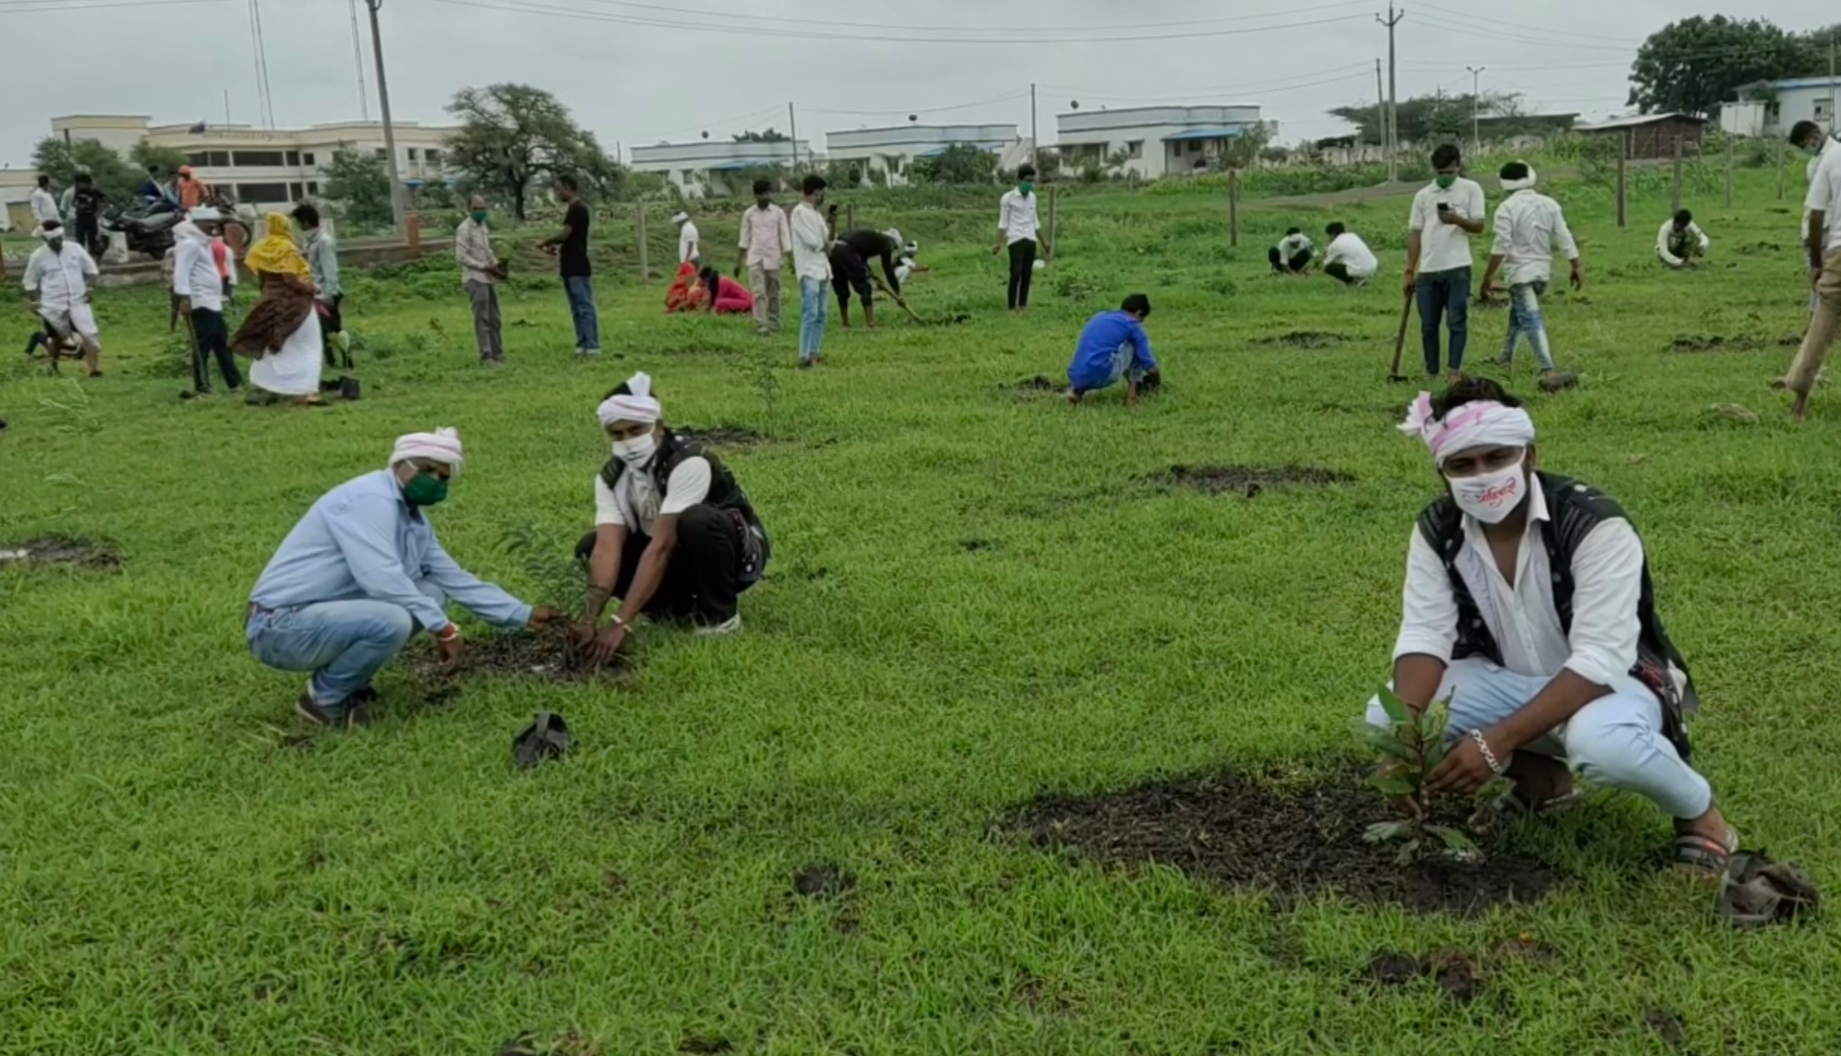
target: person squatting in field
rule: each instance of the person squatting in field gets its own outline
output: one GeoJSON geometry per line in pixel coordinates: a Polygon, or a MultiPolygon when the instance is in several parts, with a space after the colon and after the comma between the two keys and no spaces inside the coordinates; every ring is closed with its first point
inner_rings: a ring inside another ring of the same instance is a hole
{"type": "Polygon", "coordinates": [[[1101,312],[1092,317],[1084,327],[1068,370],[1070,404],[1078,406],[1086,394],[1108,387],[1123,379],[1127,382],[1126,406],[1136,406],[1140,393],[1161,387],[1161,373],[1143,325],[1152,311],[1148,295],[1136,293],[1126,297],[1119,310],[1101,312]]]}
{"type": "Polygon", "coordinates": [[[1691,211],[1683,209],[1676,212],[1670,220],[1664,222],[1657,234],[1657,257],[1669,268],[1679,270],[1695,268],[1697,259],[1705,256],[1710,247],[1710,239],[1694,221],[1691,211]]]}
{"type": "MultiPolygon", "coordinates": [[[[1642,539],[1620,505],[1587,484],[1539,470],[1533,421],[1521,404],[1490,379],[1465,379],[1437,399],[1421,392],[1400,431],[1427,444],[1445,491],[1420,514],[1410,536],[1400,631],[1394,649],[1394,693],[1414,711],[1449,700],[1448,753],[1428,783],[1432,791],[1470,796],[1495,776],[1507,776],[1513,789],[1485,810],[1534,816],[1560,808],[1575,798],[1571,769],[1605,786],[1638,793],[1674,818],[1676,865],[1718,876],[1738,841],[1716,806],[1708,782],[1692,768],[1684,719],[1699,703],[1685,664],[1659,619],[1642,539]]],[[[1378,696],[1365,709],[1368,723],[1386,727],[1390,720],[1378,696]]]]}
{"type": "Polygon", "coordinates": [[[450,600],[499,628],[540,630],[560,617],[554,609],[532,607],[460,567],[438,541],[426,511],[444,501],[465,460],[458,433],[446,428],[398,438],[386,468],[359,476],[322,495],[289,533],[253,588],[246,616],[246,638],[257,661],[284,672],[313,672],[295,708],[303,717],[322,725],[363,726],[373,721],[368,707],[378,698],[371,681],[418,630],[431,634],[451,667],[463,658],[462,634],[445,613],[450,600]]]}
{"type": "Polygon", "coordinates": [[[1277,244],[1268,251],[1268,258],[1271,270],[1274,274],[1303,275],[1308,273],[1314,256],[1314,246],[1310,238],[1297,227],[1291,227],[1277,244]]]}
{"type": "Polygon", "coordinates": [[[691,436],[668,430],[648,374],[637,373],[610,393],[597,409],[597,418],[613,452],[594,480],[595,529],[577,543],[576,558],[587,566],[588,584],[584,614],[570,636],[594,664],[604,664],[626,646],[634,624],[642,614],[690,627],[700,634],[725,635],[741,631],[738,596],[761,580],[771,549],[761,522],[743,490],[719,458],[691,436]],[[622,602],[605,629],[600,621],[611,599],[622,602]]]}

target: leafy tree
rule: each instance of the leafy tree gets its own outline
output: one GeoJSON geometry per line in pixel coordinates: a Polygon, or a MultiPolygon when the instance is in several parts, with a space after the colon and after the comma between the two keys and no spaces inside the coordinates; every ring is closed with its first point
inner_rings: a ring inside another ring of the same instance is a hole
{"type": "MultiPolygon", "coordinates": [[[[1631,69],[1629,103],[1644,113],[1678,111],[1700,114],[1714,111],[1748,84],[1816,72],[1816,40],[1794,35],[1763,19],[1736,19],[1719,14],[1710,18],[1695,16],[1669,24],[1649,37],[1640,48],[1631,69]]],[[[1821,66],[1825,70],[1827,36],[1820,36],[1821,66]]]]}
{"type": "MultiPolygon", "coordinates": [[[[1494,116],[1514,114],[1520,111],[1519,95],[1509,93],[1484,93],[1479,97],[1465,94],[1420,96],[1402,100],[1398,104],[1398,133],[1401,144],[1427,142],[1435,139],[1456,140],[1469,138],[1473,115],[1494,116]]],[[[1341,107],[1330,110],[1330,114],[1357,126],[1360,142],[1372,144],[1381,144],[1381,108],[1375,105],[1356,107],[1341,107]]]]}
{"type": "Polygon", "coordinates": [[[762,143],[789,142],[789,136],[780,133],[770,126],[764,131],[746,131],[734,134],[732,138],[734,142],[762,143]]]}
{"type": "Polygon", "coordinates": [[[516,218],[525,219],[529,197],[551,177],[564,173],[575,176],[585,187],[606,198],[619,197],[624,188],[626,171],[603,150],[594,135],[578,126],[567,108],[548,92],[528,85],[498,84],[460,90],[446,109],[461,121],[462,129],[447,141],[452,166],[471,176],[479,190],[511,201],[516,218]]]}
{"type": "Polygon", "coordinates": [[[139,186],[143,176],[117,152],[93,139],[76,140],[68,144],[60,137],[48,137],[38,142],[33,155],[33,165],[39,172],[50,176],[54,187],[60,190],[70,185],[75,172],[84,171],[91,175],[96,186],[116,204],[130,202],[139,186]]]}
{"type": "Polygon", "coordinates": [[[189,164],[189,158],[185,153],[175,148],[155,145],[146,140],[141,140],[132,147],[129,153],[129,161],[142,172],[146,172],[149,166],[157,166],[165,179],[171,179],[178,168],[189,164]]]}
{"type": "Polygon", "coordinates": [[[966,184],[991,183],[996,173],[997,159],[993,154],[971,144],[955,144],[933,158],[917,159],[913,164],[913,173],[918,182],[941,184],[966,184]]]}
{"type": "Polygon", "coordinates": [[[367,227],[388,227],[394,222],[389,178],[384,160],[373,153],[362,153],[340,150],[332,155],[323,190],[326,198],[338,204],[343,218],[358,226],[367,227]]]}

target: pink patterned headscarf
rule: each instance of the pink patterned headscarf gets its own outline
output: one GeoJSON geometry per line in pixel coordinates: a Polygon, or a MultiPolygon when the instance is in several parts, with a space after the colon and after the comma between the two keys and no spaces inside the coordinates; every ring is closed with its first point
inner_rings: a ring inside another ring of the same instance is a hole
{"type": "Polygon", "coordinates": [[[1508,407],[1495,401],[1479,401],[1463,404],[1442,419],[1435,418],[1431,393],[1422,391],[1409,407],[1406,419],[1397,427],[1405,434],[1421,439],[1430,450],[1437,464],[1442,467],[1449,458],[1459,452],[1482,446],[1525,447],[1534,442],[1535,430],[1531,418],[1524,409],[1508,407]]]}

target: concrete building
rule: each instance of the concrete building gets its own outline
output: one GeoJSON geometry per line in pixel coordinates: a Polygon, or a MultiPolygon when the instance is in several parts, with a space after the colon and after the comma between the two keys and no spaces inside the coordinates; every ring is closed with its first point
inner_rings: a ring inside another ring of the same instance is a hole
{"type": "Polygon", "coordinates": [[[996,155],[999,169],[1013,169],[1028,159],[1034,143],[1020,136],[1016,124],[973,124],[927,125],[912,123],[900,126],[826,132],[827,161],[858,165],[864,183],[876,182],[871,174],[880,172],[891,187],[909,184],[914,161],[938,156],[954,146],[969,145],[996,155]]]}
{"type": "MultiPolygon", "coordinates": [[[[200,180],[231,191],[241,204],[284,204],[315,197],[336,152],[347,151],[385,156],[385,144],[381,122],[349,122],[317,125],[295,130],[269,130],[234,124],[214,125],[209,123],[153,125],[146,116],[114,115],[73,115],[51,119],[52,134],[73,141],[93,139],[126,155],[140,141],[185,153],[200,180]]],[[[394,126],[399,174],[410,188],[452,177],[446,165],[446,139],[460,129],[452,126],[427,126],[398,121],[394,126]]]]}
{"type": "Polygon", "coordinates": [[[1720,110],[1720,124],[1723,131],[1734,135],[1784,137],[1798,121],[1811,120],[1833,135],[1836,130],[1835,116],[1837,97],[1841,95],[1841,77],[1814,77],[1767,82],[1740,89],[1737,95],[1739,101],[1723,104],[1720,110]]]}
{"type": "Polygon", "coordinates": [[[1261,126],[1260,107],[1251,105],[1223,106],[1160,106],[1073,112],[1057,115],[1058,148],[1064,169],[1078,170],[1094,163],[1103,165],[1108,157],[1122,151],[1126,154],[1125,170],[1147,178],[1187,173],[1209,166],[1225,152],[1230,142],[1261,126]]]}
{"type": "Polygon", "coordinates": [[[1615,137],[1623,140],[1627,157],[1634,160],[1653,160],[1673,157],[1678,142],[1684,154],[1694,156],[1699,154],[1706,124],[1700,116],[1677,112],[1622,117],[1594,124],[1575,126],[1575,131],[1583,135],[1598,137],[1615,137]]]}
{"type": "Polygon", "coordinates": [[[649,146],[636,146],[630,149],[630,166],[633,170],[663,174],[688,198],[745,193],[748,187],[730,187],[729,180],[735,173],[766,168],[790,167],[796,159],[807,162],[814,160],[806,140],[754,141],[750,142],[702,140],[688,143],[661,143],[649,146]]]}

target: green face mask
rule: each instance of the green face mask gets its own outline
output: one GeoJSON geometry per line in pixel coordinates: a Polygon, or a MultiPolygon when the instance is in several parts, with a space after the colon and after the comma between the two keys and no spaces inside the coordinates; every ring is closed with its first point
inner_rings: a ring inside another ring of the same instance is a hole
{"type": "Polygon", "coordinates": [[[1032,194],[1034,189],[1034,183],[1031,181],[1023,181],[1018,184],[1019,191],[1026,196],[1032,194]]]}
{"type": "Polygon", "coordinates": [[[432,506],[444,501],[448,494],[449,486],[447,482],[426,473],[420,473],[403,486],[404,497],[411,504],[418,507],[432,506]]]}
{"type": "Polygon", "coordinates": [[[1435,180],[1436,186],[1442,190],[1447,190],[1454,185],[1457,178],[1456,174],[1439,174],[1435,180]]]}
{"type": "Polygon", "coordinates": [[[471,214],[473,220],[477,223],[483,224],[487,221],[489,213],[485,210],[474,210],[471,214]]]}

